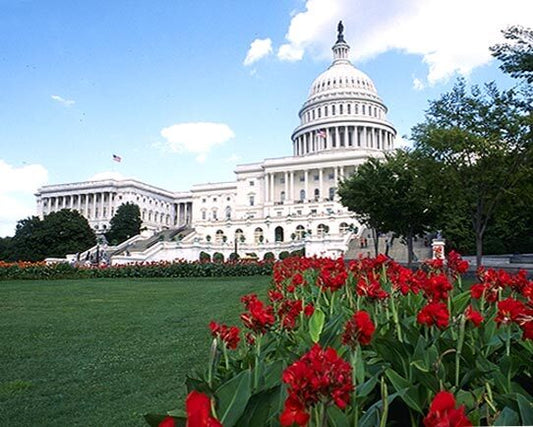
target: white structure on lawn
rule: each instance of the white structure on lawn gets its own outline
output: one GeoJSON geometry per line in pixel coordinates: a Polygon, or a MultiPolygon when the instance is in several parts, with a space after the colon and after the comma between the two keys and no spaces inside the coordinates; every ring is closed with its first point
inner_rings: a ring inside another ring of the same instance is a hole
{"type": "Polygon", "coordinates": [[[371,157],[382,157],[384,153],[393,149],[396,131],[386,118],[387,108],[379,96],[371,79],[352,65],[348,58],[349,48],[344,39],[342,23],[339,23],[337,40],[333,47],[333,61],[329,68],[314,80],[307,99],[299,112],[300,124],[292,134],[292,156],[268,159],[255,163],[239,165],[235,168],[236,180],[232,182],[194,185],[190,191],[178,193],[151,186],[135,180],[110,180],[45,186],[37,192],[37,207],[39,216],[64,208],[76,209],[86,217],[94,229],[101,232],[106,229],[117,207],[126,201],[140,205],[144,225],[150,230],[157,231],[187,226],[189,231],[182,240],[167,242],[162,237],[158,243],[159,249],[140,254],[129,253],[135,260],[184,258],[197,259],[199,251],[228,253],[234,250],[235,241],[243,249],[260,255],[267,251],[278,252],[306,247],[308,254],[340,255],[345,249],[352,230],[356,227],[361,228],[350,212],[339,203],[336,189],[338,181],[354,172],[355,168],[371,157]]]}

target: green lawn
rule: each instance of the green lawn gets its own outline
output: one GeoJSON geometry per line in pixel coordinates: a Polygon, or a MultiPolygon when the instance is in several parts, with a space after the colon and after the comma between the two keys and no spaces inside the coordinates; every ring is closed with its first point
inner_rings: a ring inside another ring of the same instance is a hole
{"type": "Polygon", "coordinates": [[[178,407],[185,397],[184,378],[195,367],[202,369],[206,363],[210,341],[208,323],[212,319],[235,324],[242,308],[239,297],[252,291],[264,296],[270,277],[246,277],[242,278],[101,280],[13,281],[0,282],[0,426],[59,426],[63,425],[126,426],[145,425],[141,415],[146,412],[161,412],[178,407]]]}

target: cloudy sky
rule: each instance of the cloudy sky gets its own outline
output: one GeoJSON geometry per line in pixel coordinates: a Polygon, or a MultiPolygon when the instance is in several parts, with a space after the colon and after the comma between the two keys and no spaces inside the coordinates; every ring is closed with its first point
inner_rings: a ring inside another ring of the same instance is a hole
{"type": "Polygon", "coordinates": [[[397,128],[399,136],[408,137],[411,127],[422,120],[428,102],[448,90],[460,74],[473,84],[494,80],[503,88],[514,83],[501,73],[487,48],[501,39],[500,29],[516,24],[533,27],[533,1],[529,0],[260,0],[104,1],[76,2],[64,0],[0,0],[0,193],[0,236],[13,235],[16,221],[35,213],[34,191],[41,185],[83,181],[112,175],[130,177],[171,190],[186,191],[192,184],[233,180],[234,165],[291,154],[290,132],[298,125],[298,114],[314,78],[329,66],[338,20],[343,20],[353,63],[371,77],[389,109],[389,119],[397,128]],[[113,161],[113,153],[123,158],[120,163],[113,161]]]}

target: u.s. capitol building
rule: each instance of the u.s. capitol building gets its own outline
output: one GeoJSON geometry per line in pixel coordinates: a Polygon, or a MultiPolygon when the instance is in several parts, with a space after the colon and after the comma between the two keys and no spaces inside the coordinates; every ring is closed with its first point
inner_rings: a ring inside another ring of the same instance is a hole
{"type": "MultiPolygon", "coordinates": [[[[337,40],[333,47],[333,63],[313,81],[307,98],[299,112],[300,123],[292,135],[292,156],[266,159],[260,162],[238,165],[235,170],[235,181],[194,185],[188,192],[173,192],[131,179],[115,179],[43,186],[37,192],[37,208],[39,217],[64,208],[78,210],[98,233],[104,233],[118,206],[127,202],[136,203],[140,208],[144,227],[153,232],[180,229],[189,231],[168,242],[162,237],[158,243],[159,250],[152,249],[143,255],[128,251],[128,255],[136,260],[185,258],[196,259],[200,250],[227,252],[234,250],[235,242],[241,247],[260,256],[262,252],[287,250],[300,248],[307,244],[313,254],[339,255],[352,230],[361,228],[351,213],[339,203],[336,188],[339,180],[352,174],[357,167],[371,157],[383,157],[384,153],[393,149],[396,132],[392,124],[386,119],[387,108],[369,77],[352,65],[348,58],[349,46],[344,40],[342,24],[339,24],[337,40]]],[[[125,246],[132,248],[135,241],[142,238],[138,236],[125,246]]]]}

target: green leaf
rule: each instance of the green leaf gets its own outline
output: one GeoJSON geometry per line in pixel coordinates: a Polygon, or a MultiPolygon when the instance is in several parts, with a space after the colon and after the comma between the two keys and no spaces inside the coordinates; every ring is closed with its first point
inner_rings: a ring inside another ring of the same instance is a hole
{"type": "Polygon", "coordinates": [[[426,373],[430,371],[429,367],[426,364],[423,360],[416,360],[412,362],[411,361],[411,365],[415,366],[417,369],[421,371],[426,373]]]}
{"type": "Polygon", "coordinates": [[[452,305],[452,311],[454,314],[458,314],[463,313],[471,299],[470,291],[465,291],[454,296],[451,301],[452,305]]]}
{"type": "Polygon", "coordinates": [[[519,417],[517,413],[509,407],[505,407],[497,418],[494,423],[494,426],[507,426],[518,425],[519,423],[519,417]]]}
{"type": "Polygon", "coordinates": [[[232,427],[241,416],[246,407],[251,395],[251,374],[249,370],[243,371],[220,386],[215,393],[218,404],[217,412],[221,422],[226,427],[232,427]]]}
{"type": "Polygon", "coordinates": [[[285,364],[285,360],[277,360],[269,364],[264,367],[263,382],[263,389],[270,389],[281,384],[281,380],[282,374],[285,364]]]}
{"type": "Polygon", "coordinates": [[[389,368],[385,372],[385,374],[392,384],[394,388],[399,394],[402,399],[408,406],[420,413],[424,412],[419,401],[418,388],[410,384],[408,381],[393,370],[389,368]]]}
{"type": "Polygon", "coordinates": [[[372,392],[378,382],[378,378],[376,374],[369,379],[360,385],[359,384],[356,388],[356,393],[357,397],[365,397],[372,392]]]}
{"type": "Polygon", "coordinates": [[[281,386],[277,386],[268,390],[252,395],[248,402],[243,414],[237,422],[236,421],[235,427],[247,427],[251,426],[268,425],[268,421],[279,414],[279,408],[282,403],[280,402],[282,397],[281,386]]]}
{"type": "Polygon", "coordinates": [[[319,309],[315,309],[315,310],[309,321],[309,330],[310,336],[313,342],[316,343],[319,341],[324,325],[325,318],[325,314],[319,309]]]}
{"type": "Polygon", "coordinates": [[[333,427],[349,427],[350,425],[348,417],[346,413],[342,411],[336,406],[332,406],[327,408],[327,413],[328,421],[327,425],[333,427]]]}
{"type": "Polygon", "coordinates": [[[520,413],[521,420],[523,425],[533,425],[533,404],[531,401],[521,394],[517,394],[517,401],[520,413]]]}

